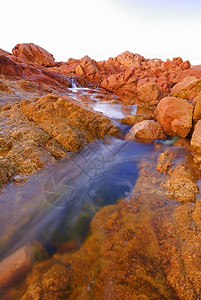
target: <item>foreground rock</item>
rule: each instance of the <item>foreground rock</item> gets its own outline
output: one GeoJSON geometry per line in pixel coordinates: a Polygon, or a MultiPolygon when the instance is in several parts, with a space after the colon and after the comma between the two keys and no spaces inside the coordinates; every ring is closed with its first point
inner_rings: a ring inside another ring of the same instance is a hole
{"type": "Polygon", "coordinates": [[[159,103],[155,111],[157,121],[159,122],[164,132],[168,135],[175,135],[183,137],[186,137],[189,133],[191,129],[192,125],[193,111],[193,105],[183,99],[179,99],[175,97],[164,97],[159,103]]]}
{"type": "Polygon", "coordinates": [[[118,134],[118,130],[109,119],[102,114],[98,113],[91,109],[66,96],[64,97],[60,97],[55,94],[48,94],[40,99],[36,102],[26,101],[28,100],[21,101],[21,109],[22,113],[28,116],[29,120],[34,121],[41,128],[50,135],[54,137],[60,144],[64,146],[67,151],[74,151],[83,148],[86,144],[91,142],[95,139],[101,139],[105,136],[115,136],[118,134]]]}
{"type": "MultiPolygon", "coordinates": [[[[193,184],[200,176],[194,172],[195,168],[192,162],[192,158],[188,150],[178,147],[160,157],[159,161],[153,165],[153,161],[143,162],[139,165],[140,169],[140,174],[133,192],[130,198],[123,200],[117,205],[110,205],[100,210],[93,219],[91,225],[91,234],[81,248],[76,253],[55,254],[54,259],[57,263],[52,262],[53,264],[48,271],[45,267],[41,268],[42,274],[38,273],[38,277],[30,286],[22,299],[36,299],[40,297],[44,299],[56,299],[68,295],[68,299],[134,299],[138,300],[145,299],[199,299],[201,288],[200,244],[201,240],[200,232],[201,228],[200,216],[201,210],[200,201],[196,200],[195,194],[188,192],[193,196],[186,199],[186,204],[181,204],[181,196],[176,194],[177,202],[174,197],[175,186],[169,189],[164,185],[168,177],[179,181],[178,169],[183,170],[185,165],[186,174],[194,173],[194,177],[189,175],[188,180],[193,184]],[[163,168],[169,172],[159,176],[156,166],[160,163],[160,171],[163,165],[169,158],[171,162],[168,168],[163,168]],[[59,275],[62,286],[58,283],[53,288],[51,284],[59,275]],[[187,152],[181,159],[179,154],[187,152]],[[170,199],[173,195],[173,200],[167,200],[166,194],[170,199]]],[[[29,276],[29,280],[34,280],[33,276],[29,276]]],[[[181,180],[185,186],[184,176],[181,180]]]]}
{"type": "Polygon", "coordinates": [[[142,141],[148,142],[152,141],[156,139],[165,139],[166,137],[160,125],[160,124],[153,120],[144,120],[134,125],[128,133],[125,138],[125,139],[129,140],[133,140],[136,139],[142,141]]]}
{"type": "Polygon", "coordinates": [[[60,97],[54,94],[48,94],[37,101],[31,100],[22,100],[20,104],[8,105],[3,106],[0,113],[1,134],[0,137],[0,185],[20,176],[23,179],[25,175],[30,175],[58,159],[68,156],[68,151],[74,151],[83,148],[85,145],[98,138],[101,139],[107,135],[114,136],[118,135],[118,128],[114,126],[110,119],[101,114],[94,111],[87,106],[82,105],[78,102],[68,97],[60,97]]]}

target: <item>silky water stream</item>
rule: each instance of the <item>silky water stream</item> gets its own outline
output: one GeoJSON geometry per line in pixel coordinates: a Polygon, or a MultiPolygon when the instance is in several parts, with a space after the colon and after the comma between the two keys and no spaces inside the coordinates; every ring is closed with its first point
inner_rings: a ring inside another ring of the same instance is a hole
{"type": "MultiPolygon", "coordinates": [[[[157,151],[155,145],[158,143],[142,144],[135,141],[126,141],[122,139],[108,138],[107,139],[95,141],[86,147],[82,151],[72,154],[70,159],[68,158],[61,160],[32,176],[27,182],[18,184],[14,183],[7,185],[0,195],[0,258],[3,260],[23,246],[36,241],[40,242],[46,250],[50,256],[55,253],[60,245],[67,241],[73,241],[79,247],[82,243],[89,233],[90,222],[95,213],[102,207],[111,204],[115,203],[122,198],[128,197],[134,187],[138,174],[138,163],[143,159],[151,159],[153,153],[157,151]]],[[[121,104],[100,103],[92,101],[92,107],[102,112],[111,117],[117,116],[116,119],[122,118],[125,114],[121,104]]],[[[75,86],[71,91],[71,96],[77,100],[79,97],[77,91],[79,90],[79,95],[88,95],[88,89],[79,89],[75,86]]],[[[135,113],[136,106],[128,106],[128,111],[135,113]]],[[[89,94],[92,98],[98,92],[95,90],[89,94]]],[[[125,126],[121,128],[125,133],[129,128],[125,126]]],[[[1,299],[4,299],[4,291],[2,290],[1,299]]],[[[113,120],[120,126],[118,120],[113,120]]],[[[163,150],[167,147],[172,147],[164,145],[163,150]]],[[[13,285],[5,287],[10,288],[13,285]]]]}

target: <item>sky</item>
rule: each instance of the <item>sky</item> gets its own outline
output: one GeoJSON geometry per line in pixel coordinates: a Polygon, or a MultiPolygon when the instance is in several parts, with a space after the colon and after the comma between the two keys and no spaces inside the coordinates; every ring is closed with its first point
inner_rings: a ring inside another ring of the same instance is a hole
{"type": "Polygon", "coordinates": [[[13,47],[18,43],[27,43],[32,42],[42,47],[54,55],[56,61],[66,61],[70,58],[81,58],[86,55],[96,60],[106,60],[110,57],[114,57],[127,50],[131,52],[140,54],[147,58],[160,58],[164,60],[180,56],[184,60],[188,59],[193,64],[201,64],[201,0],[195,0],[95,0],[11,0],[7,1],[2,1],[1,6],[0,29],[1,27],[0,44],[0,48],[7,51],[11,52],[13,47]]]}

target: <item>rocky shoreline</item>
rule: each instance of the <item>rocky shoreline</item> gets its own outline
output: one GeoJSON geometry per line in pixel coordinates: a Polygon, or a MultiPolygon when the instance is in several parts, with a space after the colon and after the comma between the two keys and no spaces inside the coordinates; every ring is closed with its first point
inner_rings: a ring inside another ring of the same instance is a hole
{"type": "MultiPolygon", "coordinates": [[[[0,122],[1,126],[0,141],[0,184],[2,191],[9,182],[19,183],[26,180],[33,174],[60,159],[71,156],[72,152],[78,152],[94,140],[112,137],[143,143],[154,143],[156,152],[152,159],[138,162],[139,176],[131,195],[117,204],[104,207],[94,217],[91,223],[91,233],[79,250],[67,245],[64,251],[55,253],[50,260],[45,253],[42,261],[31,266],[25,254],[25,269],[22,262],[11,272],[0,276],[0,285],[2,289],[20,274],[26,277],[20,287],[11,289],[2,296],[7,299],[57,299],[200,299],[201,287],[200,259],[201,237],[201,222],[199,181],[201,177],[201,66],[191,66],[190,62],[177,58],[164,62],[159,59],[146,59],[140,55],[131,53],[127,51],[106,61],[98,62],[86,56],[80,60],[71,58],[66,62],[55,62],[53,55],[35,44],[18,44],[13,49],[13,54],[0,49],[0,122]],[[92,104],[97,102],[120,106],[125,115],[115,120],[94,109],[92,104]],[[163,150],[163,144],[176,137],[172,147],[163,150]],[[125,136],[121,129],[121,123],[129,126],[125,136]],[[129,111],[129,106],[136,106],[136,115],[129,111]],[[87,93],[83,94],[81,88],[86,89],[87,93]]],[[[7,262],[12,270],[13,261],[19,255],[15,253],[7,262]]],[[[30,260],[30,249],[22,248],[21,253],[27,252],[30,260]]],[[[4,259],[0,264],[0,271],[6,266],[4,259]]]]}

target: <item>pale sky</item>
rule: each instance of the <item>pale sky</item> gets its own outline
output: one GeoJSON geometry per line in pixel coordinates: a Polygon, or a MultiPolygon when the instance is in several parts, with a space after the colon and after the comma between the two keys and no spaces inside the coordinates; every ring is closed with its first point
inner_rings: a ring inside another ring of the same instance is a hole
{"type": "Polygon", "coordinates": [[[0,25],[1,31],[0,42],[0,48],[11,52],[12,48],[18,43],[25,43],[32,42],[44,48],[51,53],[52,53],[57,61],[67,61],[69,57],[80,58],[87,55],[97,60],[106,60],[117,55],[126,50],[143,55],[147,58],[160,58],[164,59],[180,56],[185,60],[189,59],[192,64],[201,64],[201,0],[195,0],[94,0],[36,0],[32,1],[28,0],[6,0],[1,3],[1,10],[0,25]]]}

